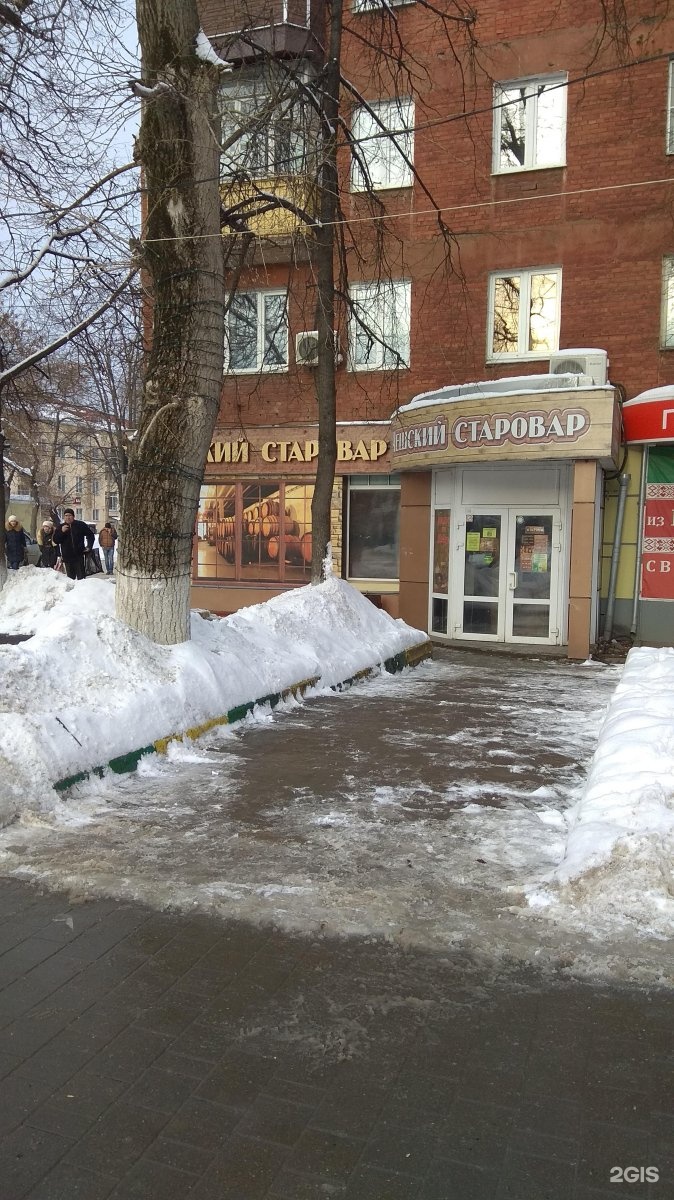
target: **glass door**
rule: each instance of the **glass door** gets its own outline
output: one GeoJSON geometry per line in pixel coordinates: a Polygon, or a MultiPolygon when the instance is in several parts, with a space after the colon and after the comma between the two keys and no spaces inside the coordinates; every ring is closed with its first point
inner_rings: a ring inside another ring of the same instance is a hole
{"type": "Polygon", "coordinates": [[[534,514],[524,513],[511,510],[509,514],[505,603],[505,640],[515,642],[540,642],[555,643],[559,640],[557,614],[557,594],[561,525],[560,515],[552,511],[534,514]]]}
{"type": "MultiPolygon", "coordinates": [[[[559,642],[558,596],[561,543],[561,516],[559,510],[551,509],[530,513],[512,506],[486,512],[465,512],[465,523],[459,522],[460,539],[456,551],[458,594],[454,592],[452,629],[454,637],[490,641],[555,644],[559,642]]],[[[433,596],[434,618],[439,599],[433,596]]]]}
{"type": "Polygon", "coordinates": [[[501,553],[502,528],[507,526],[507,513],[466,514],[463,555],[463,597],[462,636],[472,638],[483,638],[493,640],[503,640],[503,606],[500,600],[503,590],[503,561],[501,553]]]}

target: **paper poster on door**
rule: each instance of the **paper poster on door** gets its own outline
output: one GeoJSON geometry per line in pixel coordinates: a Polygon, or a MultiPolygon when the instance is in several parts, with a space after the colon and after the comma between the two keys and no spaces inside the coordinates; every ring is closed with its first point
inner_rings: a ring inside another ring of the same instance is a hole
{"type": "Polygon", "coordinates": [[[522,532],[519,547],[519,571],[530,573],[546,573],[549,569],[549,537],[542,525],[527,525],[522,532]]]}
{"type": "Polygon", "coordinates": [[[470,532],[466,534],[466,552],[476,552],[480,550],[480,534],[477,532],[470,532]]]}

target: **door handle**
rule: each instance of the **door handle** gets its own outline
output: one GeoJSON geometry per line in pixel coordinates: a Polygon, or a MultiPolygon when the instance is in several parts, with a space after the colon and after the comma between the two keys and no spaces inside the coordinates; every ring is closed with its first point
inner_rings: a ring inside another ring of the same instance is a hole
{"type": "Polygon", "coordinates": [[[514,591],[517,586],[517,571],[509,572],[509,590],[514,591]]]}

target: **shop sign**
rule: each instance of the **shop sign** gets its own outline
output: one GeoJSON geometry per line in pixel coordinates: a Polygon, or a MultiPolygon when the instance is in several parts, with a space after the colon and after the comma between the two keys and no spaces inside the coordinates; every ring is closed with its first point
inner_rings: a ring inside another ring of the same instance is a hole
{"type": "Polygon", "coordinates": [[[647,600],[674,600],[674,447],[648,451],[647,480],[643,522],[643,535],[641,585],[641,598],[647,600]]]}
{"type": "Polygon", "coordinates": [[[396,430],[393,434],[392,450],[397,453],[415,453],[421,450],[428,451],[446,448],[448,424],[445,417],[432,422],[413,426],[402,430],[396,430]]]}
{"type": "Polygon", "coordinates": [[[556,442],[575,442],[590,426],[590,415],[584,408],[547,410],[536,410],[490,415],[482,414],[474,417],[457,419],[452,426],[451,438],[454,445],[459,448],[474,448],[486,445],[501,446],[508,441],[517,444],[534,444],[556,442]]]}
{"type": "MultiPolygon", "coordinates": [[[[318,457],[318,441],[314,439],[306,440],[267,440],[258,448],[262,461],[268,464],[313,463],[318,457]]],[[[377,462],[387,453],[388,443],[383,439],[337,439],[337,461],[347,463],[377,462]]],[[[258,453],[255,447],[245,440],[235,441],[215,441],[211,444],[207,458],[208,464],[248,464],[252,462],[251,452],[258,453]]]]}
{"type": "Polygon", "coordinates": [[[625,403],[623,407],[623,419],[626,443],[659,443],[674,442],[674,388],[654,389],[654,393],[661,392],[665,394],[657,395],[648,392],[625,403]]]}

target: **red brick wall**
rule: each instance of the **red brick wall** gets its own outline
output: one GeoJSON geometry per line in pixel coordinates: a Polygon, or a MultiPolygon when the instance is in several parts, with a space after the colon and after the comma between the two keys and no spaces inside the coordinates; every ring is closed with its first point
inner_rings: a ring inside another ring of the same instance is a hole
{"type": "MultiPolygon", "coordinates": [[[[381,418],[418,392],[450,383],[547,370],[547,361],[485,364],[488,277],[491,270],[544,266],[563,268],[561,347],[596,346],[609,351],[611,380],[623,384],[629,394],[673,380],[674,353],[659,350],[662,256],[674,251],[674,156],[665,155],[668,60],[618,70],[615,46],[599,37],[597,0],[560,0],[548,11],[536,0],[482,0],[474,32],[476,47],[470,62],[465,31],[453,29],[453,50],[436,18],[414,3],[397,10],[401,32],[415,56],[416,124],[451,116],[457,118],[416,133],[415,163],[453,233],[452,271],[448,277],[442,271],[442,246],[432,202],[421,187],[379,194],[390,212],[401,214],[395,225],[400,241],[388,243],[395,274],[412,279],[412,348],[410,369],[396,372],[339,372],[339,419],[381,418]],[[572,79],[594,75],[568,87],[567,166],[495,177],[491,172],[493,82],[563,71],[572,79]],[[632,187],[621,186],[663,179],[671,182],[632,187]],[[454,51],[462,57],[463,73],[457,68],[454,51]]],[[[312,371],[292,368],[287,374],[224,381],[223,421],[308,420],[315,412],[312,371]]],[[[291,357],[295,331],[313,328],[313,294],[306,268],[273,267],[265,274],[260,267],[248,286],[291,284],[291,357]]],[[[635,53],[644,58],[674,52],[674,20],[638,20],[650,6],[627,0],[635,53]]],[[[378,74],[359,40],[346,38],[347,73],[370,99],[394,94],[398,85],[391,76],[378,74]]],[[[360,30],[381,28],[381,13],[349,14],[346,22],[360,30]]],[[[347,193],[344,202],[348,218],[367,216],[367,200],[347,193]]],[[[354,235],[365,254],[373,225],[366,221],[354,226],[354,235]]],[[[234,6],[204,0],[204,11],[217,26],[216,14],[234,6]]],[[[353,281],[369,277],[351,255],[353,281]]]]}

